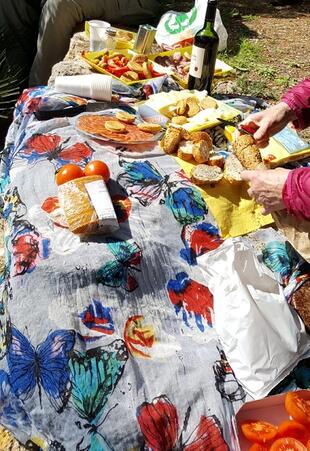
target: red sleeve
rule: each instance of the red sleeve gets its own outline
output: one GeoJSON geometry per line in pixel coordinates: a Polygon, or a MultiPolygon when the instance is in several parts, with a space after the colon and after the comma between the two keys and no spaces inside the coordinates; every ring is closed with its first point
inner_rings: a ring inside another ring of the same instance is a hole
{"type": "Polygon", "coordinates": [[[283,189],[282,196],[285,206],[289,213],[301,219],[310,220],[310,168],[299,168],[290,171],[283,189]]]}
{"type": "Polygon", "coordinates": [[[287,104],[295,114],[298,120],[294,121],[294,126],[298,129],[303,129],[310,126],[310,77],[308,77],[302,81],[298,84],[287,91],[284,95],[281,100],[287,104]]]}

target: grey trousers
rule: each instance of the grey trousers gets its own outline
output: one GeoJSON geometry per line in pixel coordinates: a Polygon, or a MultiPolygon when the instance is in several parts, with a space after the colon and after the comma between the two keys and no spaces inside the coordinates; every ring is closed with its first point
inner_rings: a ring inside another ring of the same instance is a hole
{"type": "Polygon", "coordinates": [[[62,60],[67,52],[69,47],[71,37],[76,26],[82,23],[86,20],[95,19],[102,19],[112,23],[136,26],[142,23],[146,23],[154,18],[159,12],[159,3],[155,0],[45,0],[42,11],[40,21],[37,49],[37,53],[32,66],[30,74],[30,86],[46,84],[51,73],[53,65],[62,60]]]}

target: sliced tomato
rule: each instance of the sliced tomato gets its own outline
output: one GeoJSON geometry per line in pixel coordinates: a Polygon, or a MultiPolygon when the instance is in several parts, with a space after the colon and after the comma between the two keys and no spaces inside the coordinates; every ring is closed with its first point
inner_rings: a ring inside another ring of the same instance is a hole
{"type": "Polygon", "coordinates": [[[277,438],[294,438],[306,445],[308,440],[310,439],[310,434],[307,430],[305,426],[299,423],[294,420],[286,420],[281,423],[278,429],[277,438]]]}
{"type": "Polygon", "coordinates": [[[249,451],[268,451],[268,448],[265,446],[259,443],[254,443],[249,449],[249,451]]]}
{"type": "Polygon", "coordinates": [[[270,447],[270,451],[307,451],[307,449],[299,440],[292,438],[280,438],[273,442],[272,446],[270,447]]]}
{"type": "Polygon", "coordinates": [[[297,422],[310,427],[310,401],[303,399],[298,393],[294,392],[290,392],[286,394],[285,401],[285,408],[290,416],[297,422]]]}
{"type": "Polygon", "coordinates": [[[119,77],[129,70],[127,67],[128,66],[117,68],[107,65],[104,69],[110,73],[116,76],[117,77],[119,77]]]}
{"type": "Polygon", "coordinates": [[[248,420],[241,425],[241,429],[244,435],[249,441],[263,444],[269,441],[274,439],[276,437],[278,428],[274,425],[270,423],[264,421],[252,420],[248,420]]]}

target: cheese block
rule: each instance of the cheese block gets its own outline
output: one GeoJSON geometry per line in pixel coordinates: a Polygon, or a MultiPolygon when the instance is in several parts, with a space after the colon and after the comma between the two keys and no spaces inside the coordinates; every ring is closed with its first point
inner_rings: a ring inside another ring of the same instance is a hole
{"type": "Polygon", "coordinates": [[[88,176],[75,179],[59,186],[58,191],[59,200],[60,204],[63,209],[70,231],[76,234],[87,234],[111,233],[119,228],[118,222],[110,196],[106,186],[101,176],[88,176]]]}

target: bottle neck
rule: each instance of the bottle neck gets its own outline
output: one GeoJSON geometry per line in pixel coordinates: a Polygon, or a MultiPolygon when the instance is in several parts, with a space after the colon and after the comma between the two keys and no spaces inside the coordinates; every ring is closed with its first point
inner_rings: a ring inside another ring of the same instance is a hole
{"type": "Polygon", "coordinates": [[[204,28],[211,27],[209,26],[213,27],[214,25],[216,13],[217,6],[217,2],[215,1],[209,1],[208,4],[205,19],[204,28]]]}

